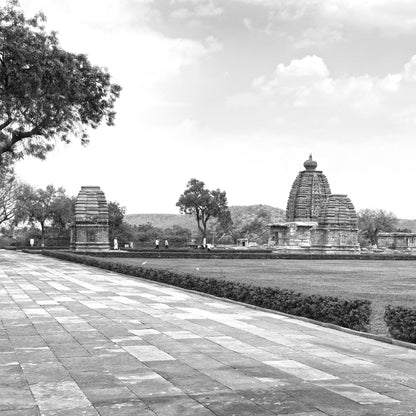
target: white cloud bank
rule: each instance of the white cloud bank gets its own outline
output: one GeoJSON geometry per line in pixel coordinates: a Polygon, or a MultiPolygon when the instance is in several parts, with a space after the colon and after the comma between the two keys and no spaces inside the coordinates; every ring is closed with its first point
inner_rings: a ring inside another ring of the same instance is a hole
{"type": "Polygon", "coordinates": [[[274,19],[284,21],[298,21],[305,18],[310,19],[312,23],[321,20],[329,21],[336,25],[345,24],[351,24],[367,28],[369,30],[376,28],[382,29],[391,35],[391,31],[397,33],[416,29],[416,3],[412,0],[297,0],[235,0],[233,1],[254,5],[263,6],[271,11],[270,16],[274,19]]]}
{"type": "MultiPolygon", "coordinates": [[[[326,127],[331,131],[339,125],[346,126],[349,134],[353,130],[358,135],[368,130],[391,132],[408,134],[414,129],[409,129],[409,125],[416,127],[416,105],[414,99],[416,95],[416,55],[409,60],[400,72],[379,77],[369,75],[333,77],[323,59],[314,55],[308,55],[301,59],[295,59],[287,64],[279,63],[272,74],[259,76],[253,80],[251,90],[228,98],[228,105],[234,109],[261,106],[268,112],[278,115],[280,125],[290,125],[295,122],[304,126],[299,132],[307,131],[308,127],[326,127]]],[[[342,130],[336,133],[342,135],[342,130]]]]}

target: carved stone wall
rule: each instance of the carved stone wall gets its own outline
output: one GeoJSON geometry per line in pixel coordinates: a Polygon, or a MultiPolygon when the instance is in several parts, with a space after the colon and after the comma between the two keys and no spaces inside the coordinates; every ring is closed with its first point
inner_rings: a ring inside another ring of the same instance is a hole
{"type": "Polygon", "coordinates": [[[320,206],[331,193],[330,187],[326,176],[320,171],[316,171],[317,163],[313,160],[311,155],[309,160],[305,161],[304,166],[306,170],[299,172],[292,186],[288,200],[286,214],[286,221],[298,221],[305,222],[318,220],[320,206]]]}
{"type": "Polygon", "coordinates": [[[83,186],[78,194],[75,206],[75,218],[71,228],[71,238],[70,249],[78,251],[100,251],[109,249],[108,218],[108,207],[104,193],[98,186],[83,186]]]}
{"type": "Polygon", "coordinates": [[[311,236],[313,229],[317,227],[317,223],[312,222],[308,223],[292,222],[286,222],[288,223],[275,224],[271,224],[270,227],[272,239],[272,244],[277,247],[281,247],[293,249],[309,248],[311,245],[311,236]]]}
{"type": "Polygon", "coordinates": [[[346,195],[338,194],[331,194],[321,205],[318,222],[318,226],[312,236],[312,240],[311,245],[313,250],[329,252],[354,252],[360,250],[358,239],[358,225],[356,212],[354,206],[351,201],[346,195]]]}
{"type": "Polygon", "coordinates": [[[377,244],[378,248],[385,248],[397,250],[403,250],[416,251],[416,233],[411,233],[393,232],[391,233],[378,233],[377,238],[377,244]]]}
{"type": "Polygon", "coordinates": [[[305,169],[298,174],[292,186],[288,199],[286,217],[287,223],[269,224],[272,237],[272,246],[278,249],[301,249],[329,253],[343,253],[358,252],[360,249],[358,241],[358,225],[355,209],[351,201],[346,195],[332,194],[326,176],[320,171],[316,171],[317,163],[310,158],[304,162],[305,169]]]}

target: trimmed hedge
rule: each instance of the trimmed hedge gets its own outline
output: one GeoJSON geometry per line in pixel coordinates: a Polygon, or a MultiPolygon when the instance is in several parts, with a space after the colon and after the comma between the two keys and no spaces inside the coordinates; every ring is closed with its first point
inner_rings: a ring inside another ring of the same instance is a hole
{"type": "Polygon", "coordinates": [[[158,250],[153,249],[141,250],[132,249],[126,250],[115,250],[99,252],[77,252],[73,254],[81,255],[108,258],[187,258],[210,259],[283,259],[306,260],[397,260],[416,260],[416,255],[406,254],[387,254],[379,253],[361,254],[311,253],[304,252],[296,253],[280,253],[263,250],[228,250],[214,249],[210,251],[206,250],[186,249],[172,249],[166,250],[162,249],[158,250]]]}
{"type": "Polygon", "coordinates": [[[403,341],[414,343],[416,343],[416,309],[405,308],[400,306],[395,307],[388,304],[385,309],[384,319],[388,328],[390,334],[392,338],[403,341]]]}
{"type": "Polygon", "coordinates": [[[127,265],[104,259],[63,252],[43,250],[42,254],[56,258],[105,269],[115,272],[164,283],[182,288],[206,293],[212,295],[229,299],[293,315],[300,316],[327,323],[334,324],[355,330],[366,331],[370,321],[371,311],[371,302],[367,300],[346,300],[330,296],[308,295],[290,290],[262,287],[212,278],[207,278],[181,273],[172,272],[167,270],[147,268],[134,265],[127,265]]]}

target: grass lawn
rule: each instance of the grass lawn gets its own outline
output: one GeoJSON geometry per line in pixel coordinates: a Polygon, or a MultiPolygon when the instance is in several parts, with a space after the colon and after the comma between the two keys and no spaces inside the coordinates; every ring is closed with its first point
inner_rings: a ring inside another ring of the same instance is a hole
{"type": "Polygon", "coordinates": [[[364,298],[372,301],[373,314],[370,332],[386,335],[387,331],[383,320],[384,308],[386,304],[399,305],[416,308],[416,261],[410,261],[317,260],[259,260],[215,259],[161,259],[113,258],[118,262],[139,265],[146,261],[144,267],[168,269],[172,271],[184,272],[202,276],[219,278],[251,284],[289,289],[310,294],[330,295],[346,298],[364,298]]]}

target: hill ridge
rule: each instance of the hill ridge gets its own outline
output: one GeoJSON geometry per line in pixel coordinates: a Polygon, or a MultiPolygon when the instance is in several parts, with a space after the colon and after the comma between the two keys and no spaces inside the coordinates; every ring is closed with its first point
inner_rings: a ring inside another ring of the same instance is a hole
{"type": "MultiPolygon", "coordinates": [[[[136,213],[132,214],[126,214],[124,218],[127,223],[131,225],[139,225],[149,223],[158,228],[170,228],[174,226],[180,226],[188,229],[195,233],[198,233],[196,221],[194,217],[188,214],[160,213],[136,213]]],[[[284,221],[285,217],[285,210],[265,204],[256,204],[252,205],[234,205],[229,207],[234,224],[246,223],[252,220],[261,213],[270,216],[270,221],[275,222],[284,221]]],[[[402,229],[407,228],[416,233],[416,219],[398,219],[397,227],[402,229]]]]}

